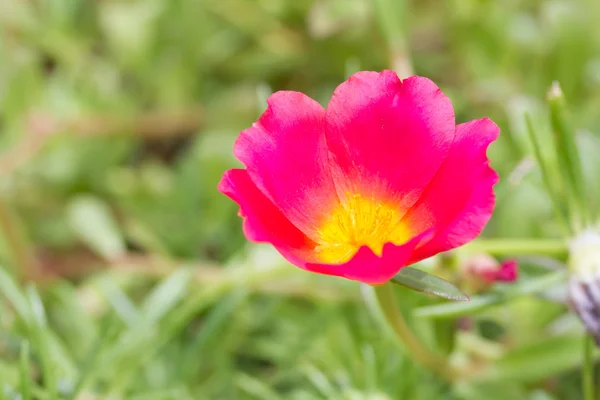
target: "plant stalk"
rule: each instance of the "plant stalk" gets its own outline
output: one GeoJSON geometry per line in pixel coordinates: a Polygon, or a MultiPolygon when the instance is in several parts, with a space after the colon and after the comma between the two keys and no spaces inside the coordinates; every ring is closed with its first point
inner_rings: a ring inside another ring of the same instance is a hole
{"type": "Polygon", "coordinates": [[[562,239],[479,239],[464,247],[472,252],[483,252],[492,255],[500,256],[513,255],[541,255],[561,257],[568,253],[568,244],[566,240],[562,239]]]}
{"type": "Polygon", "coordinates": [[[594,371],[594,361],[593,357],[594,343],[594,339],[588,334],[584,342],[584,362],[582,374],[582,385],[583,395],[585,400],[595,400],[594,371]]]}
{"type": "Polygon", "coordinates": [[[394,286],[390,283],[385,284],[374,287],[377,300],[382,311],[385,316],[388,323],[394,331],[399,339],[404,343],[406,350],[413,359],[421,365],[437,374],[448,381],[454,381],[457,377],[457,373],[449,364],[446,358],[429,350],[410,328],[407,323],[403,315],[397,306],[394,294],[394,286]]]}

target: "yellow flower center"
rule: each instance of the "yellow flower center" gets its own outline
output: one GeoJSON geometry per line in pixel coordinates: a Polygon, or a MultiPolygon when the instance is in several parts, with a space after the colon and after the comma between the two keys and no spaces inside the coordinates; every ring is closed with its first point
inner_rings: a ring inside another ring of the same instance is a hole
{"type": "Polygon", "coordinates": [[[410,231],[405,225],[400,223],[403,212],[391,204],[376,201],[372,198],[365,198],[359,194],[347,195],[347,200],[336,207],[331,214],[324,222],[319,230],[320,238],[318,245],[315,249],[317,257],[323,263],[335,264],[344,263],[353,257],[361,246],[365,245],[371,248],[376,255],[381,255],[385,243],[391,242],[395,244],[405,243],[410,237],[410,231]]]}

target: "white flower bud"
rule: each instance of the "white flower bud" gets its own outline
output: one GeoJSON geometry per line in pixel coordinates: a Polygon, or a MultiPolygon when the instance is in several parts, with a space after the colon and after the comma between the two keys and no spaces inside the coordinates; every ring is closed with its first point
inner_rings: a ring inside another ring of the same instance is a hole
{"type": "Polygon", "coordinates": [[[570,252],[569,266],[572,272],[582,280],[587,281],[592,281],[597,279],[600,274],[600,233],[593,230],[588,230],[583,232],[573,239],[571,241],[569,245],[569,254],[570,252]]]}
{"type": "Polygon", "coordinates": [[[570,242],[569,249],[570,253],[569,260],[569,264],[571,275],[569,282],[569,291],[570,303],[579,316],[588,332],[592,335],[600,346],[600,233],[592,230],[588,230],[581,233],[570,242]]]}

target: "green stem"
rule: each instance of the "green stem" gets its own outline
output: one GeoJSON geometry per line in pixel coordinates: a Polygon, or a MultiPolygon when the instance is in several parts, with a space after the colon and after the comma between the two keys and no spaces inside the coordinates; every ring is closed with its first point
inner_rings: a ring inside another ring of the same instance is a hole
{"type": "Polygon", "coordinates": [[[532,255],[563,256],[567,254],[568,250],[568,244],[566,240],[560,239],[479,239],[464,247],[472,252],[483,252],[492,255],[500,256],[513,255],[532,255]]]}
{"type": "Polygon", "coordinates": [[[584,398],[586,400],[595,400],[595,396],[594,393],[595,389],[594,384],[594,362],[593,358],[594,342],[591,336],[588,335],[584,342],[584,364],[582,374],[582,387],[584,398]]]}
{"type": "Polygon", "coordinates": [[[409,327],[403,315],[397,306],[394,294],[394,287],[391,283],[375,286],[375,292],[379,305],[385,316],[388,323],[394,331],[399,339],[404,343],[406,350],[412,358],[423,366],[434,372],[448,381],[452,381],[456,379],[457,375],[445,358],[429,350],[409,327]]]}

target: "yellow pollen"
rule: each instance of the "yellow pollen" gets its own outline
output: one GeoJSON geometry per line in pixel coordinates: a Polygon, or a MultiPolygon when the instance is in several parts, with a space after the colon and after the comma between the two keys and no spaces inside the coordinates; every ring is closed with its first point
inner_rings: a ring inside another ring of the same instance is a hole
{"type": "Polygon", "coordinates": [[[335,208],[319,229],[320,239],[316,248],[316,255],[320,262],[333,264],[344,263],[353,257],[361,246],[368,245],[377,255],[381,255],[385,243],[391,242],[395,244],[405,243],[410,236],[408,228],[400,222],[403,213],[395,205],[377,201],[373,198],[365,198],[359,194],[347,195],[346,201],[335,208]]]}

